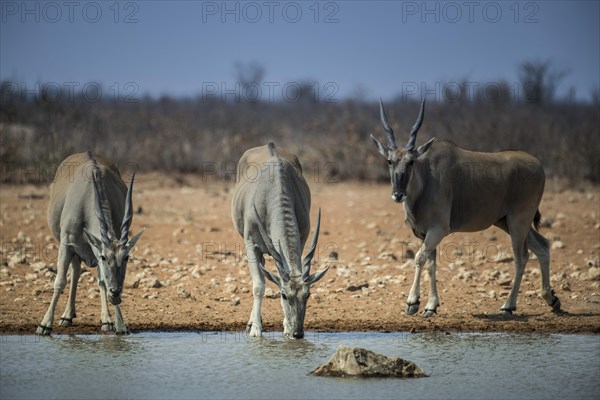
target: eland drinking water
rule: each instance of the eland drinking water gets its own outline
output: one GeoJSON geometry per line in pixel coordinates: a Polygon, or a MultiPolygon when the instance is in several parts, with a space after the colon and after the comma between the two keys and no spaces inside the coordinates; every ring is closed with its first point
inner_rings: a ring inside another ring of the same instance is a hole
{"type": "Polygon", "coordinates": [[[420,278],[423,265],[429,261],[430,285],[429,298],[423,315],[429,317],[436,314],[439,303],[436,285],[436,248],[443,238],[453,232],[470,232],[481,231],[493,225],[510,234],[515,262],[515,276],[512,289],[506,302],[501,309],[501,313],[509,315],[516,310],[518,292],[525,266],[529,258],[528,249],[532,250],[539,260],[541,272],[541,295],[554,311],[560,311],[560,302],[550,285],[549,272],[550,257],[549,242],[538,232],[541,215],[538,209],[543,194],[545,181],[544,171],[540,161],[527,153],[520,151],[506,151],[491,153],[464,150],[450,141],[434,138],[416,148],[416,135],[423,122],[425,102],[424,98],[417,120],[410,133],[407,145],[403,148],[398,147],[380,99],[380,118],[387,136],[387,146],[382,144],[371,134],[372,139],[381,155],[385,157],[389,165],[392,189],[392,199],[396,202],[403,202],[406,215],[406,221],[415,235],[424,242],[415,256],[415,278],[407,299],[406,314],[412,315],[418,311],[420,302],[420,278]]]}
{"type": "Polygon", "coordinates": [[[323,277],[328,268],[311,275],[311,264],[317,244],[320,221],[320,209],[318,215],[313,238],[306,257],[302,260],[302,252],[310,231],[310,217],[311,196],[309,188],[302,174],[302,168],[297,157],[280,149],[276,151],[273,143],[247,150],[240,159],[237,169],[237,182],[232,202],[232,217],[235,228],[244,239],[253,286],[253,305],[247,328],[249,336],[262,336],[261,305],[265,290],[265,277],[274,283],[281,290],[281,303],[284,314],[283,329],[286,336],[301,339],[304,335],[304,323],[306,307],[310,292],[310,286],[323,277]],[[278,273],[272,273],[264,267],[264,253],[273,256],[278,273]]]}
{"type": "Polygon", "coordinates": [[[58,251],[57,274],[54,284],[54,293],[48,309],[36,332],[42,335],[47,335],[51,333],[56,305],[59,297],[66,285],[67,269],[71,266],[71,286],[67,306],[60,320],[61,326],[70,326],[76,316],[75,303],[77,285],[81,270],[81,261],[91,267],[98,267],[98,280],[101,304],[101,331],[114,330],[118,335],[129,332],[124,323],[120,307],[123,286],[129,254],[142,234],[143,230],[129,240],[129,231],[133,216],[132,194],[134,173],[128,189],[121,178],[119,170],[104,158],[88,152],[71,155],[59,165],[51,189],[48,210],[48,223],[56,239],[60,242],[58,251]],[[113,325],[108,309],[108,301],[114,306],[115,320],[113,325]]]}

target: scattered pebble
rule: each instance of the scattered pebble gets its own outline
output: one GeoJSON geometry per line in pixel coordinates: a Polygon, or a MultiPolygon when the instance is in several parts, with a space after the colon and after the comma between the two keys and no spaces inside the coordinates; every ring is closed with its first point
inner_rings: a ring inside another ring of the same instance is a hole
{"type": "Polygon", "coordinates": [[[191,273],[192,277],[196,278],[200,278],[202,274],[203,275],[204,275],[206,271],[205,267],[196,266],[192,269],[191,273]]]}
{"type": "Polygon", "coordinates": [[[357,284],[348,286],[347,288],[346,286],[346,290],[352,292],[358,291],[364,288],[368,288],[369,287],[369,283],[365,282],[357,284]]]}
{"type": "Polygon", "coordinates": [[[503,286],[510,286],[512,282],[513,281],[509,278],[504,278],[498,281],[498,285],[503,286]]]}
{"type": "Polygon", "coordinates": [[[143,284],[145,287],[150,288],[159,288],[163,286],[163,284],[156,278],[152,278],[145,278],[140,280],[140,284],[143,284]]]}
{"type": "Polygon", "coordinates": [[[42,262],[35,262],[37,263],[32,263],[30,266],[34,272],[39,273],[46,269],[48,266],[46,263],[42,262]]]}
{"type": "Polygon", "coordinates": [[[580,271],[576,271],[570,274],[569,273],[569,277],[576,280],[581,280],[582,278],[582,273],[580,271]]]}
{"type": "Polygon", "coordinates": [[[599,281],[600,279],[600,268],[598,267],[590,267],[588,271],[588,279],[594,281],[599,281]]]}
{"type": "Polygon", "coordinates": [[[27,273],[25,276],[25,280],[28,281],[33,281],[37,279],[38,279],[38,275],[34,273],[27,273]]]}
{"type": "Polygon", "coordinates": [[[467,268],[461,267],[457,272],[452,278],[452,280],[456,280],[458,279],[467,281],[468,280],[472,280],[475,274],[475,271],[466,269],[467,268]]]}
{"type": "Polygon", "coordinates": [[[391,252],[381,252],[377,257],[377,259],[384,260],[390,260],[397,261],[398,258],[391,252]]]}
{"type": "Polygon", "coordinates": [[[191,295],[191,294],[182,287],[181,286],[177,288],[177,294],[179,298],[185,299],[193,297],[191,295]]]}
{"type": "Polygon", "coordinates": [[[569,276],[564,272],[559,272],[551,276],[551,281],[554,282],[560,282],[567,279],[569,276]]]}
{"type": "Polygon", "coordinates": [[[513,261],[514,259],[512,255],[507,253],[499,253],[497,257],[496,257],[494,261],[497,263],[508,263],[513,261]]]}
{"type": "Polygon", "coordinates": [[[181,278],[185,276],[185,273],[181,272],[175,272],[171,277],[171,281],[177,281],[181,279],[181,278]]]}
{"type": "Polygon", "coordinates": [[[228,293],[233,294],[237,293],[239,289],[238,286],[232,283],[226,283],[224,287],[224,292],[228,293]]]}

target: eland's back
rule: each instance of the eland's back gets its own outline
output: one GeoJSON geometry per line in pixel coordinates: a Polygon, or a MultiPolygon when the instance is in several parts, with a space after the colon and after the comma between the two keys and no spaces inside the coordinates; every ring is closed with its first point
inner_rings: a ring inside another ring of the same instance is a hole
{"type": "MultiPolygon", "coordinates": [[[[232,207],[232,216],[235,228],[243,237],[253,226],[244,222],[254,218],[254,214],[248,215],[255,205],[261,218],[267,219],[267,209],[273,214],[280,212],[282,223],[287,224],[288,230],[293,228],[292,223],[294,221],[300,237],[300,249],[303,248],[308,236],[310,228],[310,221],[309,216],[311,201],[310,190],[302,174],[302,168],[297,156],[278,148],[276,154],[267,145],[248,149],[239,160],[237,171],[237,180],[232,207]],[[295,211],[290,215],[290,210],[295,211]]],[[[275,241],[285,239],[279,236],[275,241]]],[[[271,230],[271,226],[267,225],[267,229],[271,230]]],[[[271,233],[278,236],[277,232],[271,233]]]]}
{"type": "Polygon", "coordinates": [[[407,204],[414,212],[415,223],[423,227],[429,227],[447,219],[448,232],[475,232],[488,228],[507,216],[519,211],[530,214],[523,217],[532,222],[544,191],[545,179],[543,167],[538,159],[523,151],[479,152],[466,150],[449,141],[435,138],[424,157],[420,158],[418,168],[429,172],[421,175],[424,189],[419,199],[410,204],[410,198],[407,204]],[[427,207],[419,207],[420,204],[427,204],[427,207]],[[427,202],[423,203],[423,197],[427,197],[427,202]]]}
{"type": "MultiPolygon", "coordinates": [[[[92,175],[97,167],[107,198],[120,205],[124,204],[127,188],[121,177],[118,169],[104,157],[86,152],[70,155],[58,167],[55,178],[51,186],[47,214],[48,224],[56,240],[84,238],[83,230],[86,221],[96,220],[94,192],[92,175]]],[[[120,222],[123,218],[123,207],[110,207],[111,221],[120,222]]],[[[118,231],[119,225],[113,223],[113,230],[118,231]]]]}

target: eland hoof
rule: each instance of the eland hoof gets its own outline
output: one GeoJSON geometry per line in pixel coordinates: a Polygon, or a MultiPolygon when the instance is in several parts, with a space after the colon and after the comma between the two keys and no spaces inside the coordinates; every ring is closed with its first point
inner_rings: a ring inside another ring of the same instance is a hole
{"type": "Polygon", "coordinates": [[[513,314],[513,310],[509,309],[501,309],[500,312],[501,315],[506,316],[512,316],[513,314]]]}
{"type": "Polygon", "coordinates": [[[561,310],[561,303],[558,297],[555,297],[555,300],[551,306],[554,313],[560,313],[564,312],[561,310]]]}
{"type": "Polygon", "coordinates": [[[413,315],[417,313],[419,308],[420,303],[418,302],[417,302],[413,304],[409,304],[407,303],[405,310],[405,314],[408,315],[413,315]]]}
{"type": "Polygon", "coordinates": [[[47,327],[39,325],[37,326],[36,333],[37,335],[48,336],[51,334],[52,328],[47,327]]]}
{"type": "Polygon", "coordinates": [[[129,335],[130,333],[130,332],[126,327],[119,330],[115,330],[115,334],[118,335],[129,335]]]}
{"type": "Polygon", "coordinates": [[[246,332],[248,336],[253,337],[261,337],[262,335],[262,324],[261,322],[257,322],[249,321],[246,328],[246,332]]]}
{"type": "Polygon", "coordinates": [[[104,333],[109,333],[113,331],[114,331],[114,324],[111,322],[103,322],[101,325],[101,332],[104,333]]]}
{"type": "Polygon", "coordinates": [[[262,328],[259,326],[255,324],[253,324],[251,328],[250,328],[248,332],[248,336],[253,337],[261,337],[262,335],[262,328]]]}
{"type": "Polygon", "coordinates": [[[425,309],[422,315],[422,316],[426,318],[432,317],[436,315],[436,311],[434,310],[429,310],[425,309]]]}
{"type": "Polygon", "coordinates": [[[73,325],[73,319],[71,318],[64,318],[64,317],[60,319],[59,325],[61,326],[68,327],[73,325]]]}

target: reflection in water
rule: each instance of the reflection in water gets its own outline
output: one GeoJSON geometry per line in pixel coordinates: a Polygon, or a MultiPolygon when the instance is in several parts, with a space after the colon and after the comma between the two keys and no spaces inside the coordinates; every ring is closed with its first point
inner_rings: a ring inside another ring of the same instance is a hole
{"type": "Polygon", "coordinates": [[[144,333],[127,336],[97,335],[57,336],[49,339],[32,336],[4,336],[0,342],[0,398],[288,398],[397,398],[399,393],[409,398],[541,398],[600,398],[600,385],[596,379],[600,374],[600,341],[597,335],[537,335],[482,333],[477,334],[405,333],[325,333],[307,332],[304,340],[288,340],[279,333],[260,338],[250,338],[241,333],[203,332],[199,333],[144,333]],[[429,374],[429,378],[417,380],[377,379],[332,379],[309,376],[310,371],[330,358],[340,344],[365,348],[391,356],[399,356],[415,362],[429,374]]]}
{"type": "Polygon", "coordinates": [[[526,352],[530,347],[537,351],[541,347],[540,343],[544,343],[544,346],[551,346],[558,341],[558,336],[547,334],[514,334],[508,335],[503,333],[489,332],[480,332],[457,334],[451,334],[443,332],[428,332],[410,335],[410,339],[413,344],[417,344],[423,349],[425,353],[434,357],[440,352],[451,354],[457,359],[462,358],[466,353],[473,352],[489,353],[491,357],[497,350],[507,346],[517,348],[522,352],[526,352]]]}
{"type": "Polygon", "coordinates": [[[271,359],[274,361],[282,361],[289,362],[298,359],[302,360],[309,356],[321,355],[325,356],[328,354],[330,346],[326,342],[313,341],[308,338],[298,340],[281,337],[274,339],[268,338],[260,338],[253,340],[250,349],[255,356],[265,359],[271,359]]]}
{"type": "Polygon", "coordinates": [[[59,348],[65,351],[74,353],[85,352],[110,354],[117,356],[124,354],[130,355],[133,353],[142,351],[142,342],[134,336],[100,335],[70,335],[66,336],[59,336],[50,338],[50,340],[54,340],[59,348]]]}

